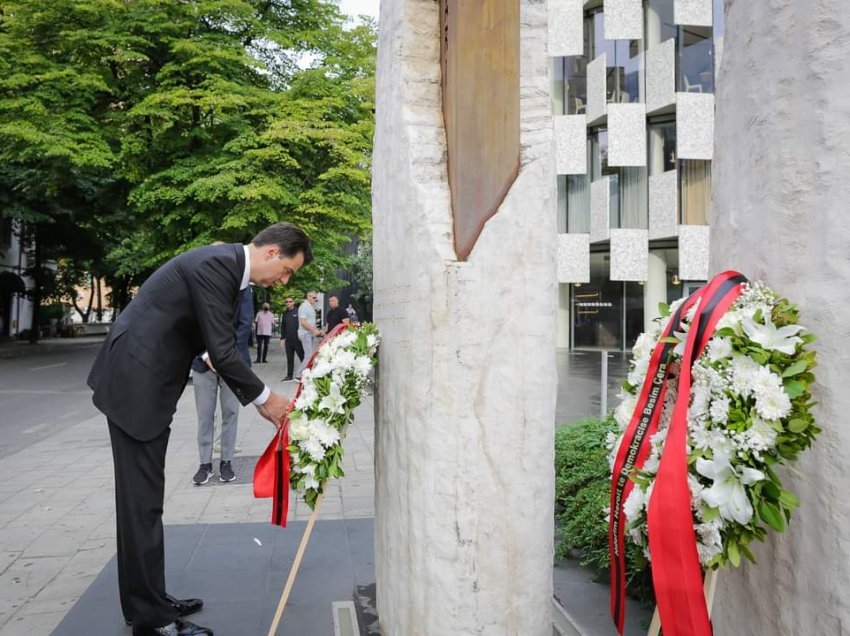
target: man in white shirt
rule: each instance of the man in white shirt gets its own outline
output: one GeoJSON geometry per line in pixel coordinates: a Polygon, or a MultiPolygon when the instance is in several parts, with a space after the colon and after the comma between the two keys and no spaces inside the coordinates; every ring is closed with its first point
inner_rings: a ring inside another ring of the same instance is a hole
{"type": "Polygon", "coordinates": [[[316,326],[316,311],[314,307],[318,300],[318,293],[315,291],[309,291],[306,295],[306,297],[299,307],[298,314],[299,321],[298,336],[303,348],[304,355],[296,371],[296,379],[300,381],[302,372],[316,348],[321,332],[316,326]]]}

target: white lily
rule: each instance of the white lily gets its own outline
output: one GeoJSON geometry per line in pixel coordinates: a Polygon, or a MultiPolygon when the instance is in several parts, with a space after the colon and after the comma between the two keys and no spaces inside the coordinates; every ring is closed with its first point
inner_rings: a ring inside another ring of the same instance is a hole
{"type": "Polygon", "coordinates": [[[714,459],[698,458],[696,464],[696,471],[706,477],[713,480],[713,485],[701,493],[702,500],[709,506],[718,509],[721,517],[745,525],[750,521],[753,515],[753,509],[743,486],[765,479],[765,475],[760,471],[747,467],[736,468],[731,465],[729,454],[724,452],[715,452],[714,459]]]}
{"type": "Polygon", "coordinates": [[[775,350],[790,355],[795,353],[797,345],[804,341],[796,335],[805,328],[799,325],[789,325],[779,328],[768,318],[766,324],[761,324],[750,318],[744,318],[743,327],[746,334],[750,339],[759,344],[766,350],[775,350]]]}
{"type": "Polygon", "coordinates": [[[290,434],[293,440],[307,440],[310,436],[310,428],[307,416],[301,412],[295,411],[296,415],[290,417],[290,434]]]}
{"type": "Polygon", "coordinates": [[[344,413],[344,406],[346,399],[341,393],[338,384],[332,383],[329,390],[329,394],[321,399],[318,406],[320,410],[326,409],[332,413],[340,414],[344,413]]]}

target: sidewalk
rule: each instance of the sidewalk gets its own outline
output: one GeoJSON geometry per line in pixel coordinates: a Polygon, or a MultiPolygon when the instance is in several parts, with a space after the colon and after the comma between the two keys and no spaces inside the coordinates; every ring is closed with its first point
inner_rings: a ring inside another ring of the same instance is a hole
{"type": "MultiPolygon", "coordinates": [[[[88,616],[109,617],[108,631],[87,633],[127,634],[120,620],[115,583],[115,523],[111,452],[105,420],[99,416],[71,424],[58,434],[4,459],[7,477],[0,484],[0,636],[28,636],[48,634],[58,626],[57,635],[77,634],[88,616]]],[[[290,500],[290,527],[282,530],[269,525],[271,501],[252,498],[251,467],[272,438],[273,428],[250,407],[241,410],[236,459],[237,481],[196,486],[190,481],[198,465],[194,397],[191,383],[178,404],[167,455],[165,513],[168,582],[171,589],[180,593],[204,593],[209,603],[197,622],[225,628],[238,616],[260,614],[256,626],[218,633],[264,634],[279,593],[309,509],[293,495],[290,500]],[[218,598],[232,599],[230,603],[219,603],[218,598]]],[[[345,477],[330,484],[315,535],[297,583],[283,633],[321,636],[329,631],[289,631],[301,625],[325,625],[330,618],[330,602],[345,589],[367,607],[375,590],[363,591],[374,578],[370,527],[374,516],[374,415],[371,395],[361,405],[346,438],[345,477]]],[[[607,586],[591,582],[591,572],[567,561],[554,568],[555,593],[574,621],[577,635],[591,636],[615,633],[607,615],[607,586]]],[[[559,352],[558,425],[598,413],[600,397],[599,353],[559,352]]],[[[272,363],[253,367],[275,389],[292,396],[296,384],[279,382],[283,374],[279,352],[272,363]]],[[[626,357],[613,353],[608,399],[613,400],[626,357]]],[[[649,613],[630,607],[634,635],[649,613]]]]}
{"type": "Polygon", "coordinates": [[[47,353],[52,353],[69,349],[69,348],[90,346],[102,343],[104,335],[73,338],[47,338],[40,340],[36,345],[24,340],[10,340],[0,341],[0,359],[16,358],[47,353]]]}
{"type": "MultiPolygon", "coordinates": [[[[115,523],[111,449],[104,417],[94,417],[65,428],[61,433],[6,458],[3,465],[7,476],[0,484],[0,636],[50,634],[115,554],[115,523]]],[[[198,466],[194,396],[190,383],[179,403],[173,424],[166,462],[166,488],[164,522],[167,526],[239,523],[269,523],[271,502],[253,499],[250,469],[239,469],[237,482],[196,487],[191,480],[198,466]]],[[[373,517],[373,414],[370,396],[359,408],[345,442],[344,479],[330,484],[319,519],[360,519],[373,517]]],[[[252,466],[272,438],[273,427],[250,406],[240,411],[237,458],[255,458],[246,461],[252,466]]],[[[295,383],[281,384],[281,365],[276,356],[277,363],[254,365],[257,372],[271,387],[292,396],[295,383]]],[[[311,510],[293,496],[290,501],[290,520],[306,520],[311,510]]],[[[279,531],[296,534],[297,528],[279,531]]],[[[245,461],[235,461],[237,469],[245,461]]]]}

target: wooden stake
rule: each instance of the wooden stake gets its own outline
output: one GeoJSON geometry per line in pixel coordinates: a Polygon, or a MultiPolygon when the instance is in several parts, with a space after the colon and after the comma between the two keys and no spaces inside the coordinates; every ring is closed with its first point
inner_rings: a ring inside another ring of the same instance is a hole
{"type": "Polygon", "coordinates": [[[303,533],[299,547],[293,562],[273,620],[268,632],[268,636],[275,636],[296,577],[317,517],[324,495],[324,491],[318,495],[314,508],[303,533]]]}
{"type": "MultiPolygon", "coordinates": [[[[719,570],[709,570],[704,577],[704,594],[708,611],[709,619],[711,616],[716,589],[719,570]]],[[[661,628],[660,614],[656,606],[648,632],[648,636],[660,636],[661,628]]]]}

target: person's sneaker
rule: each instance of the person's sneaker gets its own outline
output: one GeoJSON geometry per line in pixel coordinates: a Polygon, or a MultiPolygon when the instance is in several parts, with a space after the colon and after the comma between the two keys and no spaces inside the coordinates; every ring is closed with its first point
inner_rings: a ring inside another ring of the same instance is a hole
{"type": "Polygon", "coordinates": [[[230,482],[235,480],[236,476],[232,468],[230,461],[220,461],[219,476],[221,482],[230,482]]]}
{"type": "Polygon", "coordinates": [[[195,485],[199,486],[207,483],[212,475],[213,472],[211,463],[207,464],[201,464],[198,470],[194,476],[193,481],[195,485]]]}

